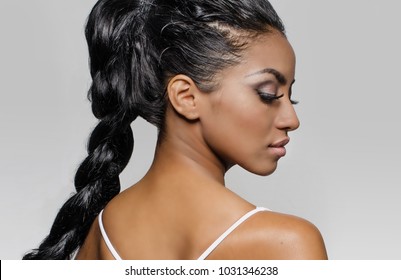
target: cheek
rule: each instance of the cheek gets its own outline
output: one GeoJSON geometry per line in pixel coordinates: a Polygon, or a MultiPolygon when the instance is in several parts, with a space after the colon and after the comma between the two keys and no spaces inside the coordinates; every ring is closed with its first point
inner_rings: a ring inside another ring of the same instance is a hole
{"type": "Polygon", "coordinates": [[[239,98],[222,106],[224,110],[224,116],[221,114],[224,119],[226,124],[230,126],[233,131],[237,131],[238,137],[244,140],[253,142],[254,141],[260,141],[260,138],[266,138],[268,133],[271,128],[273,119],[271,110],[257,98],[239,98]]]}
{"type": "Polygon", "coordinates": [[[269,133],[272,127],[272,115],[267,105],[262,103],[257,97],[242,96],[238,94],[235,99],[231,98],[227,98],[223,95],[211,108],[210,117],[205,126],[204,133],[205,138],[208,143],[220,156],[236,163],[242,161],[246,158],[250,159],[256,156],[260,153],[260,149],[264,149],[268,143],[269,133]]]}
{"type": "Polygon", "coordinates": [[[244,98],[240,98],[240,96],[236,96],[236,98],[225,99],[220,102],[219,106],[215,106],[213,114],[216,121],[221,124],[221,129],[232,136],[232,134],[238,134],[238,137],[245,136],[243,133],[244,130],[248,131],[252,131],[256,132],[261,125],[260,119],[262,118],[263,114],[259,108],[252,102],[244,98]]]}

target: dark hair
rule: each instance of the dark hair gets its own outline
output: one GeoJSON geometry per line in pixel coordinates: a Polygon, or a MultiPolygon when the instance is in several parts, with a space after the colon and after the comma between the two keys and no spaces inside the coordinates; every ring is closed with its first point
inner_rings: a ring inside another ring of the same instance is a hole
{"type": "Polygon", "coordinates": [[[284,26],[268,0],[99,0],[89,15],[86,28],[86,38],[89,46],[91,76],[93,81],[87,97],[92,101],[92,112],[100,120],[90,137],[88,145],[88,157],[82,162],[75,176],[76,192],[61,208],[48,235],[38,248],[25,255],[23,259],[70,259],[74,251],[82,245],[93,221],[110,200],[120,192],[119,175],[128,163],[133,149],[133,136],[130,124],[139,116],[158,127],[162,132],[166,105],[165,87],[169,78],[177,74],[186,74],[204,91],[209,91],[214,87],[213,78],[218,71],[230,65],[237,63],[246,44],[242,37],[250,38],[270,31],[274,29],[284,34],[284,26]]]}

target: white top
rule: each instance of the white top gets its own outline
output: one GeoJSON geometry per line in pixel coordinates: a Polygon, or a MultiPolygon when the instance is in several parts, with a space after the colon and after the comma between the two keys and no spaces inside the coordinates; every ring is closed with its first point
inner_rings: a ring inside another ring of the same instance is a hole
{"type": "MultiPolygon", "coordinates": [[[[198,260],[202,260],[206,259],[209,254],[234,230],[245,221],[253,215],[259,212],[264,211],[270,211],[269,209],[261,207],[257,207],[244,215],[222,234],[210,245],[198,259],[198,260]]],[[[122,259],[119,255],[108,237],[103,225],[102,218],[103,210],[102,210],[99,215],[99,225],[101,232],[103,238],[108,248],[113,256],[116,260],[122,260],[122,259]]]]}

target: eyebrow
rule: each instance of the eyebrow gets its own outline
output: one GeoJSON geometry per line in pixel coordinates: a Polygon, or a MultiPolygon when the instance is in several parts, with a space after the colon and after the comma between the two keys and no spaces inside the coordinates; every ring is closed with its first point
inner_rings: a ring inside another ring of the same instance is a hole
{"type": "Polygon", "coordinates": [[[283,85],[287,84],[287,80],[284,75],[280,72],[272,68],[266,68],[264,69],[251,74],[250,74],[245,77],[255,76],[253,75],[258,75],[262,74],[267,73],[274,75],[278,82],[283,85]]]}

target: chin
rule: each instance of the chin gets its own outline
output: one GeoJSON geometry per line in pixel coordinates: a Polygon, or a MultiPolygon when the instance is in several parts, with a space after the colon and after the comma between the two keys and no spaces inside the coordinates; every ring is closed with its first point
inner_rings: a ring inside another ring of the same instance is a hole
{"type": "Polygon", "coordinates": [[[275,170],[276,169],[262,172],[254,173],[254,174],[262,176],[268,176],[272,174],[272,172],[273,174],[275,170]]]}
{"type": "Polygon", "coordinates": [[[268,176],[272,174],[277,168],[277,163],[273,164],[269,165],[271,166],[265,166],[261,168],[261,166],[256,167],[252,168],[244,168],[248,171],[256,175],[263,176],[268,176]]]}

